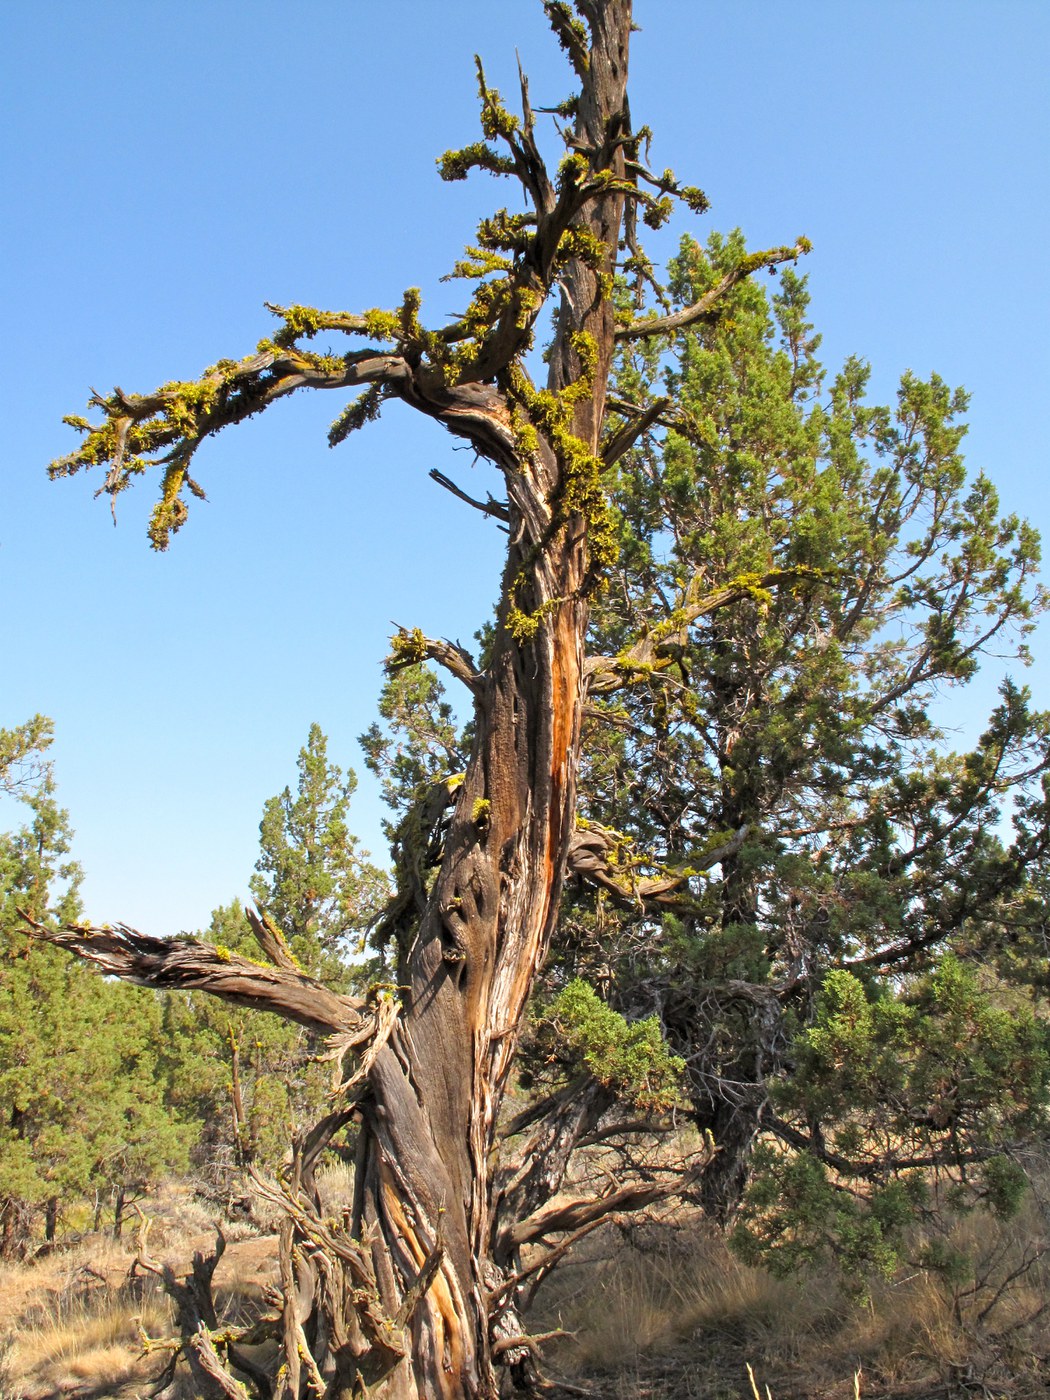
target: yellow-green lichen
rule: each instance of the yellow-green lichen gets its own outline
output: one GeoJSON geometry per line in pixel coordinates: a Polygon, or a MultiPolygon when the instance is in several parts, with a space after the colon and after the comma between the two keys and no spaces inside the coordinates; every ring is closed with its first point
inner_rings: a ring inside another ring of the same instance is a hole
{"type": "Polygon", "coordinates": [[[557,173],[558,187],[565,188],[572,184],[581,183],[586,177],[588,173],[588,163],[585,157],[579,153],[571,153],[563,158],[559,164],[557,173]]]}
{"type": "Polygon", "coordinates": [[[314,308],[298,304],[294,304],[286,308],[281,308],[278,313],[284,318],[285,325],[275,338],[280,344],[287,344],[302,336],[310,338],[317,334],[323,323],[323,313],[314,308]]]}
{"type": "Polygon", "coordinates": [[[402,305],[398,314],[398,319],[400,335],[403,340],[413,342],[418,342],[422,336],[423,332],[418,318],[418,314],[421,303],[421,292],[419,288],[408,288],[404,294],[402,305]]]}
{"type": "Polygon", "coordinates": [[[168,466],[164,474],[161,498],[152,510],[147,531],[152,547],[159,551],[165,550],[171,534],[177,532],[185,522],[188,515],[188,507],[179,494],[186,479],[186,469],[179,465],[168,466]]]}
{"type": "Polygon", "coordinates": [[[440,178],[447,182],[465,180],[471,169],[483,169],[495,174],[512,174],[515,168],[513,160],[498,153],[495,149],[483,142],[476,142],[459,149],[445,151],[437,161],[440,178]]]}
{"type": "Polygon", "coordinates": [[[532,640],[535,636],[543,619],[552,614],[566,600],[561,598],[547,600],[530,613],[522,610],[516,601],[512,601],[507,616],[507,626],[510,633],[519,644],[532,640]]]}
{"type": "Polygon", "coordinates": [[[400,321],[397,314],[377,308],[372,308],[364,312],[364,321],[365,333],[369,338],[386,341],[396,339],[400,328],[400,321]]]}
{"type": "Polygon", "coordinates": [[[388,667],[416,664],[426,659],[428,654],[427,640],[420,628],[403,629],[391,637],[391,651],[385,663],[388,667]]]}
{"type": "Polygon", "coordinates": [[[333,447],[345,439],[350,433],[359,429],[367,422],[373,421],[378,417],[384,398],[383,388],[379,384],[371,386],[356,399],[346,406],[330,427],[328,435],[329,445],[333,447]]]}
{"type": "Polygon", "coordinates": [[[504,105],[499,91],[487,86],[480,57],[474,56],[478,80],[478,90],[481,101],[481,126],[486,137],[493,139],[500,137],[510,140],[519,128],[519,119],[508,112],[504,105]]]}
{"type": "Polygon", "coordinates": [[[761,606],[769,606],[773,600],[773,595],[770,589],[763,585],[763,576],[754,572],[743,572],[729,581],[729,588],[745,593],[761,606]]]}
{"type": "MultiPolygon", "coordinates": [[[[552,529],[562,528],[575,514],[583,518],[587,526],[588,569],[585,587],[593,589],[619,554],[614,518],[602,485],[603,463],[571,429],[574,405],[591,393],[598,355],[597,341],[589,332],[580,329],[569,340],[579,362],[579,372],[574,380],[560,391],[536,390],[520,367],[512,366],[507,378],[512,408],[512,424],[519,447],[528,454],[536,450],[540,430],[557,456],[561,470],[561,486],[554,505],[552,529]]],[[[521,644],[534,638],[541,621],[564,600],[549,600],[530,612],[521,607],[518,595],[526,580],[522,571],[511,585],[507,624],[512,636],[521,644]]]]}
{"type": "Polygon", "coordinates": [[[451,280],[459,278],[472,279],[479,279],[495,273],[505,273],[513,270],[513,263],[510,259],[489,249],[468,245],[465,250],[468,258],[456,262],[451,273],[447,274],[442,280],[451,280]]]}
{"type": "Polygon", "coordinates": [[[652,628],[648,635],[652,642],[658,643],[678,633],[689,624],[690,616],[686,609],[680,608],[674,610],[663,620],[652,628]]]}

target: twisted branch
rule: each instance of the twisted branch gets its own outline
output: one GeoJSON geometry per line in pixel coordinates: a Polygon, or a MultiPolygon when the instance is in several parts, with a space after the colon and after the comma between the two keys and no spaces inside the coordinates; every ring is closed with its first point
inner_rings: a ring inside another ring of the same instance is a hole
{"type": "Polygon", "coordinates": [[[125,925],[95,926],[82,922],[52,929],[19,910],[27,935],[61,948],[93,963],[105,974],[157,990],[202,990],[232,1004],[270,1012],[326,1035],[352,1033],[356,1045],[370,1040],[376,1024],[375,1012],[362,1000],[332,992],[320,982],[288,967],[266,967],[218,946],[185,936],[163,939],[147,935],[125,925]]]}

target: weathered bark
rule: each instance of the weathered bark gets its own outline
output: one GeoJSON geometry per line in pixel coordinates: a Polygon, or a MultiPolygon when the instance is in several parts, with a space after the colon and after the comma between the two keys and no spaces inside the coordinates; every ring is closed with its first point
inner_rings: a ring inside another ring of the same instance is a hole
{"type": "MultiPolygon", "coordinates": [[[[566,854],[574,823],[575,787],[583,698],[583,655],[586,624],[587,522],[578,511],[552,530],[553,508],[567,490],[565,457],[541,437],[534,459],[506,461],[511,529],[502,606],[491,664],[476,703],[477,737],[446,840],[445,858],[417,936],[404,954],[399,979],[413,988],[401,1021],[370,1074],[372,1097],[362,1106],[370,1147],[366,1220],[378,1223],[395,1274],[402,1280],[424,1264],[442,1232],[445,1253],[438,1273],[411,1320],[411,1379],[391,1377],[390,1394],[495,1395],[488,1294],[492,1291],[490,1169],[497,1119],[529,995],[555,928],[566,854]],[[537,613],[554,604],[527,643],[511,634],[508,614],[515,603],[537,613]]],[[[615,193],[593,203],[582,219],[607,248],[605,268],[592,270],[576,260],[568,269],[561,319],[551,360],[551,390],[564,390],[582,371],[570,338],[581,329],[593,335],[598,348],[592,391],[575,406],[570,430],[590,454],[597,453],[606,378],[613,349],[613,307],[598,291],[598,274],[610,272],[624,198],[615,193]]],[[[590,73],[576,131],[580,139],[600,151],[610,122],[623,121],[630,5],[612,2],[595,9],[590,73]]],[[[622,157],[614,151],[611,166],[622,173],[622,157]]]]}

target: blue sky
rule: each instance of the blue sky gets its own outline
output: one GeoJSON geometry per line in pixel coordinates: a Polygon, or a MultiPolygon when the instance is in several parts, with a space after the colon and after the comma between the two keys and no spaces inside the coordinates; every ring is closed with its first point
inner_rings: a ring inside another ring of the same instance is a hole
{"type": "MultiPolygon", "coordinates": [[[[482,177],[451,187],[437,181],[434,157],[477,138],[472,53],[509,98],[519,49],[537,105],[554,105],[572,86],[533,0],[313,1],[302,6],[243,0],[44,0],[5,9],[2,22],[4,207],[0,360],[0,577],[5,606],[0,726],[42,711],[55,719],[59,791],[75,825],[89,914],[162,932],[205,925],[211,908],[247,890],[263,801],[294,778],[295,757],[314,719],[330,734],[332,758],[362,774],[356,824],[378,854],[380,809],[355,741],[372,717],[392,621],[466,641],[489,613],[499,574],[501,535],[426,478],[435,465],[481,493],[491,484],[434,426],[398,409],[333,453],[324,435],[340,404],[310,395],[218,438],[197,455],[197,474],[209,495],[165,556],[149,552],[144,533],[152,485],[122,497],[116,530],[91,478],[48,484],[43,467],[74,443],[61,415],[82,410],[90,386],[140,391],[250,349],[271,327],[263,300],[355,310],[397,304],[406,285],[424,288],[424,313],[437,323],[462,305],[462,288],[439,283],[482,215],[510,195],[482,177]]],[[[996,480],[1004,503],[1050,534],[1045,415],[1050,376],[1047,135],[1050,10],[1041,0],[807,0],[803,4],[637,0],[631,114],[654,129],[653,162],[706,189],[712,214],[678,219],[674,234],[743,227],[753,247],[812,238],[807,268],[828,364],[856,352],[873,361],[872,393],[886,400],[903,370],[938,373],[973,392],[968,460],[996,480]]],[[[1050,704],[1050,668],[1038,661],[1028,676],[1042,705],[1050,704]]]]}

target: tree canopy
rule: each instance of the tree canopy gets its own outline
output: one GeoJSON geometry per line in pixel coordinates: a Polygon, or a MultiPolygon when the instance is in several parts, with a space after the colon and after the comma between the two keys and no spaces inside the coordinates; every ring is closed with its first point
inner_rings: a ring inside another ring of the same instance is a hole
{"type": "MultiPolygon", "coordinates": [[[[620,360],[618,390],[657,413],[648,435],[619,464],[611,492],[621,522],[618,577],[592,610],[592,637],[610,659],[594,670],[591,734],[584,740],[581,795],[592,847],[610,852],[614,868],[597,871],[599,896],[616,904],[615,935],[595,935],[594,900],[576,902],[587,936],[568,956],[610,980],[619,1006],[658,1014],[687,1065],[694,1115],[722,1146],[701,1191],[707,1208],[731,1217],[750,1174],[749,1148],[759,1130],[848,1179],[881,1183],[912,1167],[980,1160],[1037,1118],[1047,1088],[1044,1038],[1027,1011],[992,1013],[995,990],[943,958],[984,965],[991,949],[1013,942],[1015,913],[1047,855],[1046,771],[1050,762],[1050,715],[1033,709],[1028,691],[1009,678],[972,749],[954,749],[947,697],[966,686],[985,657],[1026,659],[1024,640],[1048,600],[1038,580],[1039,540],[1024,521],[999,515],[997,493],[986,475],[968,476],[961,453],[966,394],[906,374],[892,407],[867,401],[868,366],[853,358],[831,377],[819,361],[804,278],[787,269],[770,297],[752,280],[732,290],[719,319],[620,360]],[[836,1020],[827,998],[875,1017],[901,1081],[821,1099],[814,1024],[836,1020]],[[997,1085],[944,1070],[944,1106],[932,1105],[927,1038],[945,1036],[937,1018],[966,985],[974,1056],[992,1016],[1000,1044],[997,1085]],[[875,1126],[894,1101],[893,1125],[875,1126]]],[[[739,234],[701,247],[688,238],[668,271],[672,305],[691,305],[744,255],[739,234]]]]}

